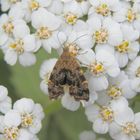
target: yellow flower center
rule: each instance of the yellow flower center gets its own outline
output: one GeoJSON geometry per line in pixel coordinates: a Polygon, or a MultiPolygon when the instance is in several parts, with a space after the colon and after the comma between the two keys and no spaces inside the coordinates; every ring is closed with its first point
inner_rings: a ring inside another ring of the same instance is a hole
{"type": "Polygon", "coordinates": [[[46,27],[40,27],[37,31],[37,33],[36,33],[39,38],[42,39],[49,39],[47,38],[51,37],[52,33],[52,31],[51,31],[46,27]]]}
{"type": "Polygon", "coordinates": [[[11,128],[5,128],[4,131],[4,136],[6,140],[17,140],[19,133],[19,129],[17,127],[13,127],[11,128]]]}
{"type": "Polygon", "coordinates": [[[15,50],[18,54],[22,54],[24,52],[24,48],[23,47],[24,43],[23,40],[20,39],[16,41],[15,42],[10,44],[9,47],[15,50]]]}
{"type": "Polygon", "coordinates": [[[129,47],[129,42],[127,41],[123,41],[122,44],[118,45],[117,47],[116,45],[116,50],[121,53],[127,53],[128,52],[130,48],[129,47]]]}
{"type": "Polygon", "coordinates": [[[110,14],[110,10],[107,4],[103,4],[99,5],[96,9],[96,11],[97,13],[102,15],[103,16],[108,16],[110,14]]]}
{"type": "Polygon", "coordinates": [[[108,107],[104,106],[103,106],[100,111],[101,119],[102,117],[103,121],[107,121],[112,122],[114,118],[114,113],[112,109],[108,107]]]}
{"type": "Polygon", "coordinates": [[[109,96],[114,99],[115,98],[119,97],[123,94],[122,93],[121,89],[115,86],[111,86],[108,90],[107,93],[108,91],[108,96],[109,96]]]}
{"type": "Polygon", "coordinates": [[[74,14],[70,12],[69,13],[65,15],[65,19],[68,24],[73,25],[77,22],[78,17],[74,14]]]}
{"type": "Polygon", "coordinates": [[[96,75],[98,75],[104,72],[105,70],[103,64],[99,62],[93,62],[90,66],[90,71],[96,75]]]}
{"type": "Polygon", "coordinates": [[[36,10],[40,7],[39,2],[38,2],[35,0],[31,0],[29,4],[29,7],[31,11],[32,11],[36,10]]]}
{"type": "Polygon", "coordinates": [[[96,42],[97,43],[106,43],[108,39],[108,35],[109,37],[108,32],[106,29],[102,28],[100,30],[96,31],[94,35],[96,42]]]}
{"type": "Polygon", "coordinates": [[[136,13],[131,9],[130,8],[127,12],[127,13],[126,17],[129,22],[133,22],[136,18],[136,13]]]}
{"type": "Polygon", "coordinates": [[[133,122],[129,122],[125,124],[122,128],[124,133],[128,135],[135,135],[137,131],[136,124],[133,123],[133,122]]]}
{"type": "Polygon", "coordinates": [[[10,21],[6,22],[8,23],[3,24],[3,26],[2,27],[5,32],[5,33],[10,34],[13,32],[14,26],[12,22],[10,21]]]}
{"type": "Polygon", "coordinates": [[[136,71],[136,77],[140,77],[140,67],[138,67],[136,71]]]}
{"type": "Polygon", "coordinates": [[[21,116],[22,120],[22,125],[21,123],[22,127],[28,127],[32,125],[33,123],[33,115],[31,114],[26,113],[21,116]]]}

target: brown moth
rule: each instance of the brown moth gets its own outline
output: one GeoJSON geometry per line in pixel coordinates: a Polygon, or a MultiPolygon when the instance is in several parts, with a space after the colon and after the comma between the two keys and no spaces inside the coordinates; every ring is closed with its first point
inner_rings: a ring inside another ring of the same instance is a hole
{"type": "Polygon", "coordinates": [[[65,47],[63,52],[62,54],[56,63],[50,76],[48,86],[49,95],[50,99],[56,99],[64,94],[64,86],[68,86],[69,88],[69,94],[74,97],[75,100],[78,101],[83,100],[88,101],[89,99],[89,94],[88,83],[85,78],[83,74],[83,72],[80,68],[80,66],[74,55],[73,55],[69,52],[69,48],[67,47],[65,47]]]}

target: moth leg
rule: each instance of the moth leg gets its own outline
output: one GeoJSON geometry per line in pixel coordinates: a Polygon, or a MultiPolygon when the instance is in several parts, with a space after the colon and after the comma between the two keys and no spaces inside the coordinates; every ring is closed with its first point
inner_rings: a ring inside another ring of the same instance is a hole
{"type": "Polygon", "coordinates": [[[48,85],[49,97],[51,99],[56,99],[60,96],[64,94],[64,90],[62,86],[58,85],[56,85],[52,82],[50,81],[48,85]]]}

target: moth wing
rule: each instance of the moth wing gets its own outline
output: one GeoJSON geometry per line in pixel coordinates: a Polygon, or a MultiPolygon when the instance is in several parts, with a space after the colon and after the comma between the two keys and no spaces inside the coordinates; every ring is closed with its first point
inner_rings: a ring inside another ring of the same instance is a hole
{"type": "MultiPolygon", "coordinates": [[[[71,74],[71,79],[75,79],[75,83],[70,86],[69,91],[70,95],[74,97],[75,99],[75,100],[79,101],[80,100],[84,100],[88,101],[89,99],[89,94],[88,83],[83,73],[79,70],[75,70],[75,73],[74,71],[72,76],[71,74]]],[[[67,77],[68,79],[70,78],[68,77],[67,77]]]]}
{"type": "Polygon", "coordinates": [[[64,94],[63,84],[64,86],[65,84],[69,85],[69,91],[70,95],[74,97],[77,101],[81,100],[85,100],[88,101],[89,99],[89,93],[88,84],[84,75],[82,71],[81,73],[80,67],[77,61],[74,57],[71,57],[69,52],[64,52],[56,63],[50,77],[50,81],[48,85],[48,89],[50,98],[53,99],[57,99],[60,95],[64,94]]]}
{"type": "Polygon", "coordinates": [[[56,99],[60,96],[64,94],[64,90],[61,83],[64,81],[65,77],[65,76],[62,72],[60,75],[60,71],[62,66],[62,60],[60,57],[56,63],[50,76],[48,86],[48,90],[50,99],[56,99]]]}
{"type": "Polygon", "coordinates": [[[64,90],[62,86],[58,85],[56,85],[52,82],[50,81],[48,84],[49,98],[52,99],[56,99],[60,96],[64,94],[64,90]]]}

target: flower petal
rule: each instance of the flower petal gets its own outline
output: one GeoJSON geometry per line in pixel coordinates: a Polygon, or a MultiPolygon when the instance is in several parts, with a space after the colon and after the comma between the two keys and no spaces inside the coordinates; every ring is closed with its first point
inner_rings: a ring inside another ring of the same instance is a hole
{"type": "Polygon", "coordinates": [[[24,66],[25,67],[30,66],[36,63],[36,58],[34,54],[25,52],[23,54],[19,56],[19,60],[20,64],[24,66]]]}
{"type": "Polygon", "coordinates": [[[11,65],[15,65],[17,61],[17,57],[18,57],[16,52],[13,50],[9,50],[11,49],[7,50],[6,54],[5,55],[4,59],[7,63],[11,65]]]}
{"type": "Polygon", "coordinates": [[[99,119],[96,119],[93,125],[93,130],[98,133],[101,134],[106,134],[107,133],[109,128],[109,124],[106,122],[104,122],[101,118],[97,118],[99,119]]]}
{"type": "Polygon", "coordinates": [[[6,126],[10,127],[15,126],[16,127],[20,125],[21,121],[21,117],[18,111],[14,110],[11,110],[7,113],[6,114],[4,118],[4,122],[6,126]]]}
{"type": "Polygon", "coordinates": [[[74,111],[78,110],[78,109],[80,106],[80,102],[75,101],[75,99],[68,94],[70,93],[65,93],[62,98],[61,101],[61,102],[63,106],[64,107],[69,110],[74,111]]]}

